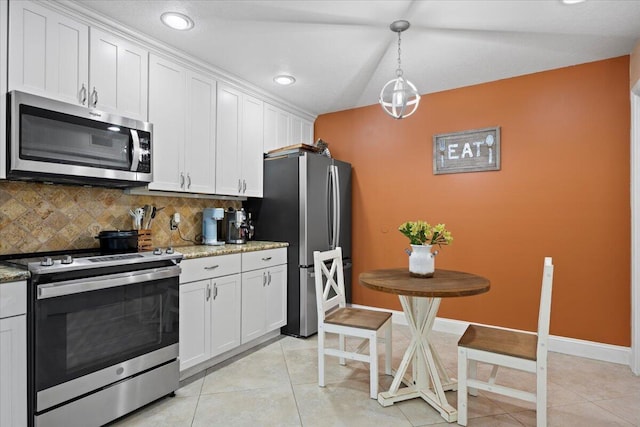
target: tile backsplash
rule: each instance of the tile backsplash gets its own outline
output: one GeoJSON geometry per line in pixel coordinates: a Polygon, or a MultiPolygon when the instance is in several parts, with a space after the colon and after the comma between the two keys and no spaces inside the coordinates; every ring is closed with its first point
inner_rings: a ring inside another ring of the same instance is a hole
{"type": "Polygon", "coordinates": [[[99,241],[95,238],[101,230],[130,230],[134,226],[128,210],[148,204],[163,209],[157,213],[151,227],[154,246],[164,247],[198,243],[202,229],[202,210],[207,207],[240,208],[242,203],[237,201],[139,195],[130,195],[119,189],[58,185],[24,182],[0,181],[0,254],[22,253],[99,247],[99,241]],[[177,211],[182,216],[178,231],[170,231],[169,224],[170,218],[177,211]]]}

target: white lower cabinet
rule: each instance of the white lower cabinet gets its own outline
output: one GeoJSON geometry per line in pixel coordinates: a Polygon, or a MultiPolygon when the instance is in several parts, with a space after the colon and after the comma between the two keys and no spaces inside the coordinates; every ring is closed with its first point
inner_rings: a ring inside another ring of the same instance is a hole
{"type": "Polygon", "coordinates": [[[26,282],[13,282],[9,283],[0,283],[0,427],[21,427],[27,425],[27,381],[26,377],[27,367],[26,362],[27,356],[26,333],[26,282]]]}
{"type": "Polygon", "coordinates": [[[275,249],[256,252],[243,253],[242,293],[242,343],[248,342],[282,326],[286,325],[286,248],[275,249]]]}
{"type": "Polygon", "coordinates": [[[240,276],[240,254],[217,256],[183,261],[180,288],[180,337],[179,341],[180,369],[185,370],[240,345],[240,320],[239,316],[241,292],[240,276]]]}
{"type": "MultiPolygon", "coordinates": [[[[181,262],[182,270],[180,281],[180,340],[179,344],[180,370],[183,371],[211,360],[218,356],[236,349],[236,353],[247,349],[254,345],[250,342],[278,329],[286,324],[286,294],[287,248],[266,250],[185,260],[181,262]]],[[[218,358],[211,363],[217,363],[218,358]]],[[[234,353],[228,353],[229,357],[234,353]]]]}

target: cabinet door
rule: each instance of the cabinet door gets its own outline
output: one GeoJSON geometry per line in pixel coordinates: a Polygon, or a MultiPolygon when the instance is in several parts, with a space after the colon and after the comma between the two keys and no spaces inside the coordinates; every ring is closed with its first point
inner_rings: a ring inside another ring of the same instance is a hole
{"type": "Polygon", "coordinates": [[[302,120],[301,125],[301,142],[308,144],[313,144],[314,142],[314,133],[313,135],[314,128],[313,123],[305,120],[302,120]]]}
{"type": "Polygon", "coordinates": [[[303,142],[302,129],[302,119],[293,115],[291,118],[291,144],[299,144],[303,142]]]}
{"type": "Polygon", "coordinates": [[[90,104],[101,110],[140,120],[147,121],[147,101],[148,52],[140,47],[117,37],[91,27],[90,62],[90,104]]]}
{"type": "Polygon", "coordinates": [[[24,1],[11,2],[9,25],[9,80],[8,89],[24,91],[70,103],[86,105],[88,94],[88,51],[89,31],[87,26],[32,2],[24,1]]]}
{"type": "Polygon", "coordinates": [[[150,64],[149,87],[149,121],[154,125],[152,146],[153,158],[153,181],[149,185],[149,189],[171,191],[183,191],[186,179],[183,170],[184,140],[185,132],[185,112],[186,70],[178,65],[156,56],[152,54],[150,64]]]}
{"type": "Polygon", "coordinates": [[[209,359],[211,349],[211,334],[210,327],[211,323],[210,280],[204,280],[180,285],[179,290],[179,311],[180,315],[179,324],[179,346],[180,370],[183,370],[209,359]]]}
{"type": "Polygon", "coordinates": [[[215,167],[216,163],[215,138],[216,82],[208,77],[189,72],[187,72],[187,98],[185,151],[184,155],[185,159],[184,168],[186,179],[185,189],[190,192],[215,194],[215,167]]]}
{"type": "Polygon", "coordinates": [[[212,298],[211,333],[211,357],[215,356],[232,349],[240,345],[241,339],[240,315],[241,309],[241,274],[236,274],[212,279],[212,298]]]}
{"type": "Polygon", "coordinates": [[[26,340],[26,315],[17,316],[0,319],[0,426],[27,426],[27,381],[26,377],[27,367],[26,361],[27,357],[26,340]]]}
{"type": "Polygon", "coordinates": [[[265,103],[264,106],[264,124],[263,143],[264,153],[266,153],[277,148],[279,148],[278,143],[278,135],[277,128],[279,109],[269,104],[265,103]]]}
{"type": "Polygon", "coordinates": [[[242,318],[241,322],[242,334],[242,343],[245,343],[261,336],[266,332],[265,315],[265,291],[267,275],[265,269],[261,269],[242,273],[242,318]]]}
{"type": "Polygon", "coordinates": [[[218,85],[217,95],[216,146],[216,193],[223,195],[240,195],[242,190],[241,176],[239,159],[240,151],[239,147],[240,143],[241,98],[242,96],[240,92],[223,85],[218,85]]]}
{"type": "Polygon", "coordinates": [[[241,167],[243,184],[242,195],[249,197],[263,197],[263,122],[264,118],[263,109],[263,102],[258,99],[245,95],[244,94],[242,102],[242,129],[241,133],[242,137],[241,152],[241,167]]]}
{"type": "Polygon", "coordinates": [[[265,103],[264,106],[264,139],[263,144],[265,153],[275,149],[284,147],[290,144],[289,139],[290,115],[284,111],[272,105],[265,103]]]}
{"type": "Polygon", "coordinates": [[[287,324],[286,309],[287,270],[286,265],[278,265],[267,270],[268,276],[267,281],[265,302],[266,302],[266,332],[270,332],[287,324]]]}

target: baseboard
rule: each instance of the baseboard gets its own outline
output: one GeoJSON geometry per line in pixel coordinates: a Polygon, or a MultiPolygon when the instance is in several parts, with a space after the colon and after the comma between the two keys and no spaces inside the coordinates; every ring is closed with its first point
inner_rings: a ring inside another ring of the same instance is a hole
{"type": "MultiPolygon", "coordinates": [[[[626,365],[629,366],[631,359],[631,348],[565,337],[549,335],[549,351],[608,362],[626,365]]],[[[470,323],[458,320],[437,317],[434,324],[434,331],[443,332],[461,336],[464,332],[470,323]]],[[[395,310],[386,310],[392,312],[392,322],[401,325],[407,325],[406,318],[404,312],[395,310]]],[[[383,310],[375,307],[356,305],[352,305],[355,307],[365,308],[375,310],[383,310]]]]}

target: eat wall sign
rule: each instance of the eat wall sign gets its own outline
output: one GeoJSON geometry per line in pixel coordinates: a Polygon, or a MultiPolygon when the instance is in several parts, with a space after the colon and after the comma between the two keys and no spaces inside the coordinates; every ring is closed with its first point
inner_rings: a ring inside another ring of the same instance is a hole
{"type": "Polygon", "coordinates": [[[433,174],[439,174],[500,170],[500,127],[489,128],[435,135],[433,137],[433,174]]]}

